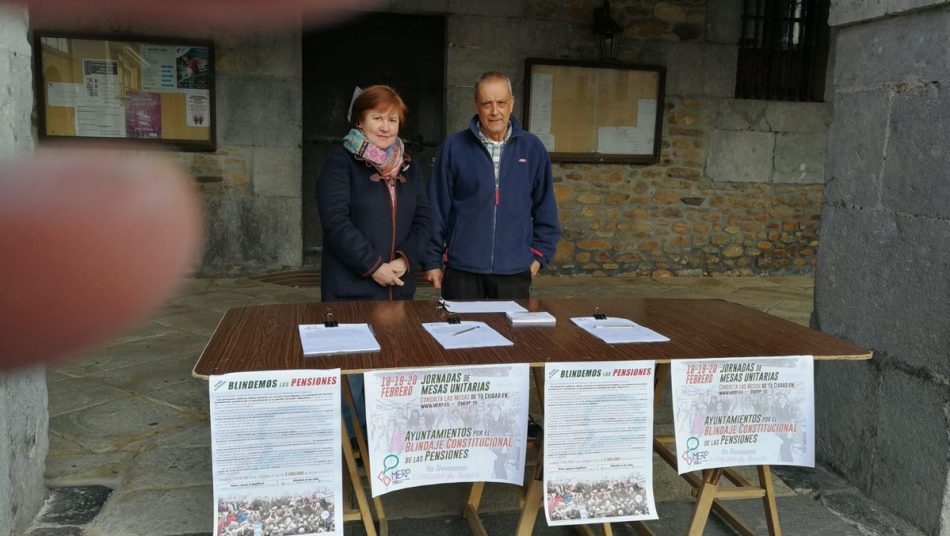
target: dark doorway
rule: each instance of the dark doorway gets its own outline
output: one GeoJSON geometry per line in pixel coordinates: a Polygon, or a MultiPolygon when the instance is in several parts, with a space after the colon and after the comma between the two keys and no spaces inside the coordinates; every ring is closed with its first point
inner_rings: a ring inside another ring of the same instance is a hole
{"type": "Polygon", "coordinates": [[[346,118],[354,88],[378,84],[390,85],[398,90],[409,108],[406,125],[401,126],[399,135],[407,142],[407,151],[420,166],[421,175],[427,182],[438,146],[444,138],[445,20],[442,16],[371,13],[349,20],[344,24],[316,31],[304,31],[302,39],[303,125],[303,235],[305,264],[317,261],[322,238],[315,195],[317,178],[326,156],[342,144],[342,138],[349,129],[346,118]]]}

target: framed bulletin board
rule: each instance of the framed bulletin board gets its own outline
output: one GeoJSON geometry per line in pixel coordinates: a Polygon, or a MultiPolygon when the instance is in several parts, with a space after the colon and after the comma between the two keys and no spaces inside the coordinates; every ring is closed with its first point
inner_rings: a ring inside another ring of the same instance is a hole
{"type": "Polygon", "coordinates": [[[40,137],[47,139],[133,139],[172,145],[185,150],[215,151],[214,51],[212,42],[190,39],[118,38],[112,37],[78,36],[37,31],[34,38],[36,92],[39,116],[40,137]]]}
{"type": "Polygon", "coordinates": [[[526,62],[525,111],[527,129],[543,140],[553,162],[604,162],[653,164],[659,159],[664,105],[665,67],[601,62],[528,58],[526,62]]]}

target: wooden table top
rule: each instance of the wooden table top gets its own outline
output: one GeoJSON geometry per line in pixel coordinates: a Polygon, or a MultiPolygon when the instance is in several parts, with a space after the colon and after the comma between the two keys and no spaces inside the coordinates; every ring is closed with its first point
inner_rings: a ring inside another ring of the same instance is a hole
{"type": "Polygon", "coordinates": [[[445,314],[436,301],[348,302],[265,305],[232,309],[226,312],[192,372],[197,377],[243,371],[340,368],[344,374],[383,369],[434,366],[515,363],[525,362],[538,366],[546,362],[572,361],[649,360],[665,363],[675,359],[793,355],[814,355],[817,360],[869,360],[871,352],[853,344],[751,308],[718,299],[535,299],[515,300],[531,311],[548,311],[558,319],[555,327],[512,326],[503,314],[460,314],[462,320],[481,320],[514,342],[514,346],[451,350],[445,350],[420,325],[425,322],[445,321],[445,314]],[[377,352],[303,358],[297,325],[322,323],[328,310],[340,324],[369,322],[381,347],[377,352]],[[595,306],[605,315],[629,319],[671,338],[670,342],[608,345],[570,322],[571,317],[592,316],[595,306]]]}

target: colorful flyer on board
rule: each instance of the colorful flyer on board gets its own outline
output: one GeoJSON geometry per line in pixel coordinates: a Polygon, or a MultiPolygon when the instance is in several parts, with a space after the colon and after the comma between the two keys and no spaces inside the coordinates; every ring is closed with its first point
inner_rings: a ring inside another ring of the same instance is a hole
{"type": "Polygon", "coordinates": [[[442,367],[369,372],[364,375],[372,493],[373,497],[396,490],[425,485],[458,482],[498,482],[523,485],[529,386],[529,369],[527,364],[462,367],[442,367]]]}
{"type": "Polygon", "coordinates": [[[338,509],[342,495],[342,465],[340,399],[340,370],[334,369],[248,372],[209,377],[209,384],[215,529],[215,536],[238,534],[284,534],[288,535],[343,534],[343,511],[338,509]]]}
{"type": "Polygon", "coordinates": [[[158,93],[144,92],[137,93],[129,92],[126,96],[126,133],[128,137],[137,138],[161,138],[161,97],[158,93]]]}
{"type": "Polygon", "coordinates": [[[813,356],[770,357],[675,360],[671,362],[671,375],[678,468],[679,474],[702,469],[752,465],[792,465],[814,467],[814,395],[813,356]]]}
{"type": "Polygon", "coordinates": [[[609,362],[547,363],[545,367],[544,406],[544,505],[548,525],[590,524],[657,519],[653,486],[652,440],[655,361],[609,362]]]}

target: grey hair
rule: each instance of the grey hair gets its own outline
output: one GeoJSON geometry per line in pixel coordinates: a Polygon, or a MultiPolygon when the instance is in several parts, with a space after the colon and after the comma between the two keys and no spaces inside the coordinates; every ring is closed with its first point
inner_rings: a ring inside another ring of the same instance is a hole
{"type": "Polygon", "coordinates": [[[509,93],[513,96],[512,84],[510,78],[502,72],[496,71],[487,71],[483,73],[476,79],[474,87],[474,98],[478,100],[478,87],[484,82],[494,80],[505,80],[508,85],[509,93]]]}

